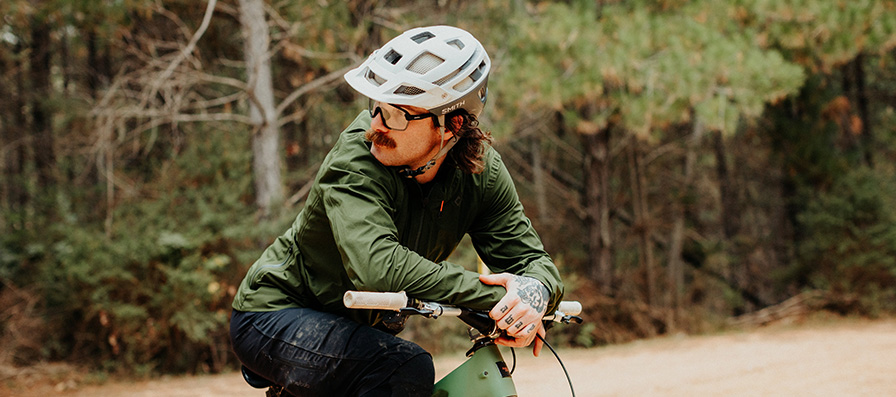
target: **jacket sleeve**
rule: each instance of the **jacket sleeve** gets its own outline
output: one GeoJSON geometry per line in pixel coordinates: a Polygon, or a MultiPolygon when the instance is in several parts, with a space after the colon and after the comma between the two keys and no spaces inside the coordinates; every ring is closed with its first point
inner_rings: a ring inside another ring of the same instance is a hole
{"type": "Polygon", "coordinates": [[[332,164],[320,180],[324,203],[331,228],[347,276],[357,290],[376,291],[406,291],[409,295],[420,299],[440,301],[480,309],[488,309],[504,295],[503,287],[485,285],[479,281],[477,273],[465,270],[462,266],[446,262],[436,263],[428,260],[401,244],[392,216],[398,209],[394,208],[401,186],[393,179],[385,177],[378,179],[370,175],[382,175],[383,171],[365,170],[364,167],[380,167],[372,162],[368,165],[354,163],[332,164]]]}
{"type": "Polygon", "coordinates": [[[563,297],[564,287],[557,269],[525,213],[510,175],[497,152],[491,151],[489,159],[483,194],[484,200],[479,209],[480,213],[470,235],[478,253],[488,267],[495,272],[507,272],[537,279],[546,286],[551,296],[548,306],[548,313],[553,312],[563,297]]]}

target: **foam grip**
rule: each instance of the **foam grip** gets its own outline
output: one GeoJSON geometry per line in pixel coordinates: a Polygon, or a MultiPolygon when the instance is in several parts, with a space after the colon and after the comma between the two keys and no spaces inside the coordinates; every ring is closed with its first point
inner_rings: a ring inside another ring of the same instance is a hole
{"type": "Polygon", "coordinates": [[[408,299],[405,292],[376,292],[354,291],[346,291],[343,298],[343,302],[345,307],[353,309],[367,309],[390,310],[398,311],[402,308],[407,307],[408,303],[408,299]]]}
{"type": "Polygon", "coordinates": [[[582,306],[580,302],[576,301],[561,301],[558,307],[557,311],[561,312],[566,315],[579,315],[582,310],[582,306]]]}

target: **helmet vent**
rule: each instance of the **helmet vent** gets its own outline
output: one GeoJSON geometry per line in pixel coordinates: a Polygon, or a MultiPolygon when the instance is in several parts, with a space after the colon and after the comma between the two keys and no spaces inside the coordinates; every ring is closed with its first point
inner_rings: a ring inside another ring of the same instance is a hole
{"type": "Polygon", "coordinates": [[[424,42],[425,41],[435,37],[436,36],[432,33],[428,31],[425,31],[411,37],[412,38],[410,39],[419,44],[424,42]]]}
{"type": "Polygon", "coordinates": [[[483,74],[483,70],[484,70],[486,66],[485,62],[482,62],[477,69],[473,71],[470,76],[474,81],[478,81],[482,76],[483,74]]]}
{"type": "Polygon", "coordinates": [[[386,80],[375,74],[372,70],[368,69],[366,74],[365,75],[367,80],[373,84],[377,86],[381,86],[386,80]]]}
{"type": "Polygon", "coordinates": [[[449,45],[451,45],[455,47],[459,50],[461,50],[464,48],[464,44],[459,40],[455,39],[448,42],[446,43],[449,45]]]}
{"type": "Polygon", "coordinates": [[[402,55],[394,50],[390,50],[384,57],[384,59],[393,65],[397,64],[402,57],[402,55]]]}
{"type": "Polygon", "coordinates": [[[440,86],[441,86],[451,79],[455,77],[460,71],[461,70],[457,70],[452,73],[434,82],[435,85],[440,86]]]}
{"type": "Polygon", "coordinates": [[[478,51],[474,51],[464,64],[460,67],[460,70],[467,70],[471,63],[476,59],[478,55],[478,51]]]}
{"type": "Polygon", "coordinates": [[[455,90],[463,92],[474,84],[474,80],[469,77],[462,79],[457,85],[453,86],[455,90]]]}
{"type": "Polygon", "coordinates": [[[421,55],[412,62],[407,66],[407,70],[423,75],[443,63],[445,60],[431,53],[428,52],[421,55]]]}
{"type": "Polygon", "coordinates": [[[413,96],[425,93],[425,91],[419,88],[411,86],[403,85],[394,90],[394,94],[405,95],[413,96]]]}

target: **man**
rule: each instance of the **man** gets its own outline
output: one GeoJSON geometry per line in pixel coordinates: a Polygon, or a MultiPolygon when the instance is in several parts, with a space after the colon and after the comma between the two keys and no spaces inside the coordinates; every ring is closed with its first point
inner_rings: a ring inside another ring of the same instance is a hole
{"type": "Polygon", "coordinates": [[[470,33],[454,27],[438,26],[408,30],[372,54],[362,65],[344,75],[347,83],[369,99],[369,109],[362,112],[345,130],[321,166],[305,206],[289,230],[277,239],[248,271],[234,300],[231,333],[234,351],[248,369],[280,385],[289,393],[305,396],[364,395],[430,396],[434,380],[432,357],[419,346],[394,336],[401,327],[388,327],[379,311],[345,309],[341,301],[345,290],[405,292],[411,297],[485,310],[508,335],[497,342],[518,348],[533,343],[536,356],[541,345],[535,335],[544,335],[541,317],[558,304],[564,291],[558,272],[523,212],[510,177],[498,154],[488,146],[491,137],[479,129],[477,120],[486,100],[490,61],[482,45],[470,33]],[[495,274],[484,276],[444,261],[467,233],[480,256],[495,274]]]}

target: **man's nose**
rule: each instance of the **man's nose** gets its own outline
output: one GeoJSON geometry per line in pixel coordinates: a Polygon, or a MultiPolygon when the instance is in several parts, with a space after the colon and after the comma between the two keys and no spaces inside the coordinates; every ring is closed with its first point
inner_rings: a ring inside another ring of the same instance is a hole
{"type": "Polygon", "coordinates": [[[377,114],[372,118],[371,127],[372,130],[380,132],[387,132],[390,130],[384,124],[381,111],[375,113],[377,114]]]}

